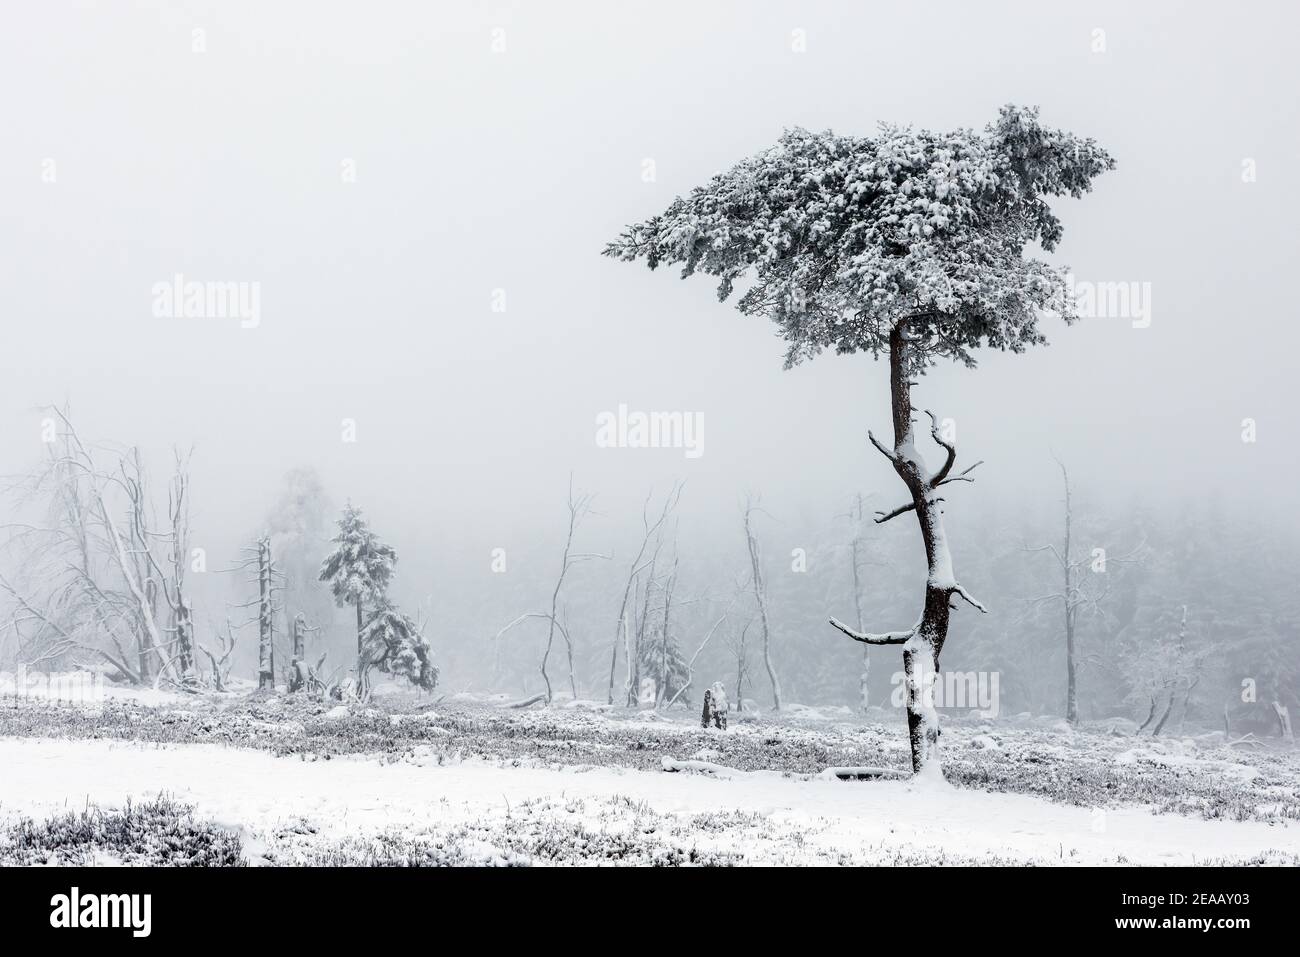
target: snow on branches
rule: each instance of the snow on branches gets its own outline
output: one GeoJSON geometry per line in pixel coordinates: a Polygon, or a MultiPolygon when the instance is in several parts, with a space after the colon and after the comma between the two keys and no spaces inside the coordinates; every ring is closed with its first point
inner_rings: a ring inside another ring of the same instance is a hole
{"type": "Polygon", "coordinates": [[[981,344],[1014,351],[1045,341],[1037,324],[1041,311],[1076,318],[1062,270],[1023,254],[1033,242],[1050,252],[1063,233],[1045,198],[1086,193],[1093,178],[1115,163],[1094,141],[1040,125],[1037,109],[1007,105],[983,132],[961,129],[946,134],[884,124],[873,138],[789,129],[773,147],[743,161],[644,222],[631,226],[603,252],[620,260],[681,264],[683,278],[699,272],[718,278],[719,300],[728,299],[739,280],[753,281],[736,303],[740,312],[775,320],[788,344],[787,367],[831,347],[838,353],[883,353],[898,319],[909,315],[915,373],[940,357],[975,365],[971,350],[981,344]]]}

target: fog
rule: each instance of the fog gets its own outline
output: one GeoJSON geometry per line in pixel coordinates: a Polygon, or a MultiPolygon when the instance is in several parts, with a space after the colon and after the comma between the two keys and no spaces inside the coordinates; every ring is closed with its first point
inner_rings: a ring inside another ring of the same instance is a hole
{"type": "MultiPolygon", "coordinates": [[[[1293,367],[1300,336],[1290,312],[1300,127],[1291,56],[1297,14],[1280,4],[1240,4],[1229,17],[1163,3],[1066,10],[1032,3],[889,5],[836,3],[448,4],[197,3],[179,6],[48,3],[16,6],[1,40],[0,295],[6,330],[0,381],[0,472],[24,472],[43,456],[41,405],[69,403],[82,436],[139,445],[164,470],[173,445],[193,448],[194,539],[222,566],[262,529],[290,468],[314,467],[334,505],[353,500],[401,557],[395,591],[432,611],[434,644],[484,639],[544,597],[563,540],[567,483],[597,494],[582,546],[614,557],[598,575],[618,579],[647,493],[682,479],[681,554],[710,563],[693,591],[727,578],[746,561],[739,511],[745,493],[761,494],[778,565],[803,527],[831,528],[859,490],[879,509],[904,500],[897,478],[865,438],[889,423],[886,369],[866,356],[825,356],[786,372],[776,330],[717,301],[712,281],[615,263],[599,253],[619,232],[795,126],[869,135],[882,120],[933,128],[983,127],[1005,102],[1040,105],[1044,122],[1096,138],[1118,161],[1084,200],[1057,203],[1066,237],[1052,257],[1084,281],[1149,284],[1149,323],[1124,317],[1046,324],[1050,345],[1022,355],[982,354],[977,370],[940,366],[919,382],[916,403],[954,421],[964,462],[984,459],[977,482],[948,501],[958,558],[985,525],[1053,513],[1060,498],[1059,456],[1089,511],[1119,528],[1134,501],[1171,510],[1215,506],[1293,536],[1297,504],[1293,367]],[[620,407],[691,412],[703,422],[701,456],[674,449],[600,448],[596,416],[620,407]],[[259,321],[155,317],[153,288],[174,278],[260,284],[259,321]],[[519,576],[488,583],[492,548],[505,548],[519,576]],[[1243,441],[1244,419],[1254,419],[1257,441],[1243,441]]],[[[897,616],[914,615],[917,589],[899,595],[897,616]]],[[[914,526],[892,532],[916,549],[914,526]]]]}

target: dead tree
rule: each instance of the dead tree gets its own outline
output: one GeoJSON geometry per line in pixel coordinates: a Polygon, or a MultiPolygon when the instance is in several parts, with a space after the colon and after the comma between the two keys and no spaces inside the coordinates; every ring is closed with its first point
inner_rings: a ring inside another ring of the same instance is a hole
{"type": "Polygon", "coordinates": [[[209,660],[211,668],[210,682],[214,690],[221,692],[228,691],[226,682],[229,676],[230,666],[229,661],[236,645],[236,637],[228,617],[225,634],[218,632],[217,637],[221,647],[221,653],[219,657],[202,644],[196,642],[197,646],[209,660]]]}
{"type": "Polygon", "coordinates": [[[269,535],[262,534],[253,543],[242,548],[243,559],[227,571],[232,572],[240,571],[246,575],[245,583],[255,590],[255,596],[248,601],[233,606],[250,611],[251,616],[233,627],[241,628],[256,623],[258,635],[258,690],[275,690],[275,619],[283,611],[280,597],[284,580],[273,558],[269,535]]]}
{"type": "MultiPolygon", "coordinates": [[[[147,576],[147,593],[154,608],[160,592],[166,603],[169,615],[168,633],[175,653],[163,664],[174,665],[182,686],[192,690],[198,686],[191,605],[186,596],[185,577],[189,546],[189,455],[176,451],[174,471],[168,494],[168,523],[165,532],[155,533],[150,530],[144,470],[138,454],[133,454],[130,469],[123,468],[123,483],[131,503],[131,533],[138,546],[132,551],[142,566],[140,573],[147,576]],[[154,556],[149,539],[160,539],[164,543],[166,568],[154,556]]],[[[154,683],[164,672],[160,669],[154,683]]]]}
{"type": "MultiPolygon", "coordinates": [[[[1058,550],[1055,545],[1049,544],[1025,549],[1029,551],[1051,551],[1062,572],[1062,590],[1031,599],[1031,604],[1060,603],[1062,608],[1065,638],[1067,679],[1065,712],[1067,722],[1073,725],[1078,723],[1078,703],[1077,680],[1079,665],[1076,634],[1080,611],[1090,610],[1099,615],[1104,614],[1102,604],[1109,591],[1109,578],[1102,578],[1107,584],[1100,589],[1089,587],[1086,570],[1093,559],[1091,555],[1075,558],[1073,552],[1073,512],[1071,500],[1071,487],[1067,469],[1061,460],[1053,456],[1062,474],[1064,490],[1064,523],[1062,547],[1058,550]]],[[[1105,559],[1106,564],[1125,564],[1134,560],[1144,546],[1140,545],[1127,554],[1105,559]]]]}
{"type": "Polygon", "coordinates": [[[1138,730],[1139,734],[1155,720],[1152,736],[1158,736],[1167,724],[1181,698],[1184,718],[1193,692],[1200,682],[1203,666],[1212,649],[1205,647],[1193,647],[1188,640],[1188,623],[1187,606],[1183,605],[1180,622],[1174,635],[1156,633],[1153,639],[1141,647],[1138,654],[1128,665],[1131,670],[1144,676],[1142,680],[1151,703],[1150,713],[1138,730]],[[1159,709],[1159,719],[1155,717],[1159,709]]]}
{"type": "MultiPolygon", "coordinates": [[[[141,654],[165,656],[175,642],[165,640],[155,613],[156,581],[152,588],[145,567],[157,567],[150,549],[151,539],[145,526],[137,537],[132,529],[135,515],[144,515],[142,484],[132,488],[131,476],[139,457],[132,453],[118,454],[118,469],[111,470],[100,467],[91,448],[82,441],[66,414],[57,408],[51,411],[62,422],[64,443],[60,465],[80,474],[83,480],[91,522],[104,539],[110,562],[123,581],[141,628],[141,654]],[[114,488],[125,490],[129,501],[128,524],[126,528],[119,527],[118,511],[110,501],[110,491],[114,488]],[[148,558],[144,568],[141,564],[141,550],[148,558]]],[[[164,658],[154,684],[170,669],[171,660],[164,658]]],[[[123,667],[124,673],[143,681],[138,671],[129,667],[123,667]]],[[[93,582],[85,582],[88,589],[104,594],[93,582]]]]}
{"type": "Polygon", "coordinates": [[[748,632],[754,621],[754,617],[749,617],[743,624],[733,638],[729,638],[726,643],[735,663],[736,684],[735,709],[739,711],[744,707],[743,687],[750,674],[749,650],[747,640],[748,632]]]}
{"type": "Polygon", "coordinates": [[[630,704],[635,692],[632,686],[635,667],[632,657],[627,617],[629,602],[634,596],[642,572],[653,567],[662,540],[661,531],[679,501],[683,485],[676,482],[668,493],[658,517],[651,521],[649,510],[652,494],[647,496],[642,510],[643,533],[638,550],[630,565],[616,623],[614,639],[612,644],[607,703],[613,705],[616,668],[620,641],[624,644],[627,657],[628,673],[625,695],[630,704]],[[656,542],[651,559],[645,560],[646,552],[651,546],[652,540],[656,542]]]}
{"type": "Polygon", "coordinates": [[[167,524],[158,523],[143,459],[137,448],[83,443],[66,408],[48,408],[50,426],[58,430],[50,442],[47,466],[27,482],[27,495],[49,498],[49,527],[25,526],[9,543],[25,546],[24,567],[40,570],[37,586],[29,591],[8,580],[2,583],[18,604],[21,624],[28,624],[39,644],[49,646],[35,655],[49,661],[51,650],[64,655],[90,651],[110,662],[128,681],[157,687],[164,679],[188,691],[196,687],[192,614],[184,586],[188,525],[188,455],[176,454],[176,468],[169,490],[167,524]],[[164,610],[169,617],[164,629],[160,615],[164,610]]]}
{"type": "Polygon", "coordinates": [[[258,615],[259,633],[259,655],[258,684],[259,690],[274,689],[274,656],[273,619],[271,599],[271,558],[269,537],[263,536],[257,542],[258,563],[259,611],[258,615]]]}
{"type": "MultiPolygon", "coordinates": [[[[850,561],[852,577],[853,600],[856,617],[856,625],[859,632],[865,631],[866,621],[864,606],[864,566],[876,563],[868,561],[869,547],[864,533],[865,519],[864,496],[859,492],[855,497],[854,506],[847,516],[854,521],[854,533],[850,543],[850,561]]],[[[859,677],[859,708],[865,712],[870,705],[870,644],[863,644],[862,672],[859,677]]]]}
{"type": "Polygon", "coordinates": [[[752,530],[752,513],[755,508],[753,501],[748,499],[744,509],[744,527],[751,564],[751,581],[758,610],[761,629],[763,661],[769,678],[773,697],[773,708],[778,712],[781,708],[781,694],[780,685],[771,659],[771,637],[767,603],[767,595],[761,565],[759,544],[752,530]]]}
{"type": "Polygon", "coordinates": [[[722,624],[726,622],[731,611],[738,599],[744,583],[742,581],[735,589],[731,600],[724,610],[722,614],[707,630],[699,645],[687,663],[687,678],[685,682],[674,694],[667,704],[668,709],[688,690],[693,682],[695,664],[701,654],[707,646],[714,634],[722,624]]]}
{"type": "Polygon", "coordinates": [[[299,612],[293,619],[291,631],[292,637],[292,655],[287,685],[288,691],[293,692],[302,691],[307,687],[310,670],[305,660],[305,616],[299,612]]]}
{"type": "Polygon", "coordinates": [[[507,631],[526,620],[536,618],[548,622],[547,637],[539,669],[545,686],[544,699],[548,705],[554,696],[547,668],[557,631],[565,642],[568,660],[568,677],[573,697],[577,698],[573,640],[569,630],[563,622],[559,601],[561,590],[571,568],[575,565],[588,560],[609,557],[593,553],[579,553],[572,551],[576,532],[582,521],[590,512],[594,495],[589,493],[575,494],[571,475],[567,503],[569,518],[566,539],[562,554],[561,566],[552,593],[549,613],[524,613],[508,624],[497,633],[495,640],[500,641],[507,631]]]}
{"type": "Polygon", "coordinates": [[[1272,704],[1273,711],[1278,722],[1280,735],[1286,740],[1293,743],[1294,737],[1291,720],[1288,708],[1275,700],[1272,704]]]}

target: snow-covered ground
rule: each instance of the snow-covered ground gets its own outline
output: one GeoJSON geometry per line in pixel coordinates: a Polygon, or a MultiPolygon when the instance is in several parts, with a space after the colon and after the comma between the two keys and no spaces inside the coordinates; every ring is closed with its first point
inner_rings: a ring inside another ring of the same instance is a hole
{"type": "MultiPolygon", "coordinates": [[[[1118,863],[1181,864],[1273,854],[1300,854],[1300,826],[1210,820],[1124,808],[1096,811],[1025,796],[886,781],[842,782],[751,771],[720,780],[705,774],[655,772],[609,767],[510,767],[473,759],[447,765],[413,755],[399,762],[357,756],[311,762],[261,751],[203,744],[147,745],[112,740],[0,739],[0,810],[39,817],[86,804],[118,806],[128,797],[140,802],[163,792],[195,807],[195,815],[241,833],[249,859],[309,859],[337,844],[351,845],[388,835],[434,844],[460,837],[479,847],[483,861],[510,859],[510,847],[499,842],[509,830],[561,837],[609,834],[643,846],[644,856],[698,853],[715,860],[760,863],[844,863],[995,860],[1082,864],[1118,863]]],[[[516,856],[536,860],[538,850],[521,841],[516,856]]]]}
{"type": "MultiPolygon", "coordinates": [[[[193,808],[194,819],[238,837],[249,863],[616,863],[823,864],[912,863],[1171,864],[1300,861],[1293,755],[1250,755],[1199,747],[1190,740],[1155,741],[1100,731],[1090,735],[1022,726],[954,726],[946,737],[958,786],[887,780],[841,781],[816,776],[828,764],[897,764],[904,760],[900,728],[866,728],[852,715],[803,711],[780,719],[738,723],[726,732],[702,732],[685,713],[670,721],[569,706],[526,712],[448,700],[434,711],[291,704],[214,699],[164,702],[117,701],[96,712],[34,704],[0,711],[0,830],[87,808],[112,809],[165,796],[193,808]],[[1096,779],[1086,762],[1104,766],[1130,789],[1122,801],[1094,802],[1072,777],[1096,779]],[[664,757],[736,768],[728,774],[662,770],[664,757]],[[1140,800],[1132,795],[1180,793],[1185,780],[1188,800],[1140,800]],[[1028,784],[1006,775],[1024,763],[1028,784]],[[1059,791],[1038,791],[1044,781],[1061,781],[1059,791]]],[[[37,847],[26,859],[55,853],[37,847]]]]}

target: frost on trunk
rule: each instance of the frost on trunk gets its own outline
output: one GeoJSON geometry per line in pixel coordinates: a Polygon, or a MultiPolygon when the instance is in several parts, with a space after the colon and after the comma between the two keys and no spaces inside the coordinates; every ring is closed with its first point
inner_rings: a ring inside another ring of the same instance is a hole
{"type": "Polygon", "coordinates": [[[259,611],[258,615],[259,635],[259,654],[258,683],[259,690],[267,689],[274,690],[274,663],[273,618],[271,590],[271,578],[272,570],[269,538],[264,536],[257,543],[257,569],[259,593],[259,611]]]}
{"type": "Polygon", "coordinates": [[[706,729],[711,726],[724,731],[727,726],[728,701],[722,681],[716,681],[704,692],[702,719],[702,727],[706,729]]]}
{"type": "Polygon", "coordinates": [[[870,693],[869,689],[870,681],[870,660],[868,649],[864,648],[862,668],[859,679],[859,706],[861,711],[865,713],[869,710],[870,704],[870,693]]]}
{"type": "Polygon", "coordinates": [[[304,633],[306,628],[304,615],[300,613],[294,616],[292,623],[292,656],[288,679],[288,691],[293,692],[305,690],[308,684],[310,674],[310,670],[305,660],[305,644],[304,633]]]}
{"type": "Polygon", "coordinates": [[[831,624],[853,639],[871,645],[902,645],[909,740],[914,773],[940,776],[938,716],[934,706],[933,685],[939,671],[940,654],[947,636],[952,597],[960,597],[982,612],[987,610],[956,581],[942,520],[942,497],[936,493],[942,486],[959,481],[972,481],[970,474],[980,462],[955,475],[956,445],[942,436],[937,418],[930,412],[931,436],[946,454],[942,465],[935,471],[928,470],[915,447],[910,374],[915,371],[908,350],[905,323],[900,321],[890,334],[890,375],[894,438],[892,449],[869,433],[870,441],[890,462],[910,493],[910,501],[888,512],[877,512],[876,522],[882,523],[911,511],[916,514],[924,546],[928,571],[921,616],[913,627],[905,631],[875,634],[853,629],[832,618],[831,624]]]}

